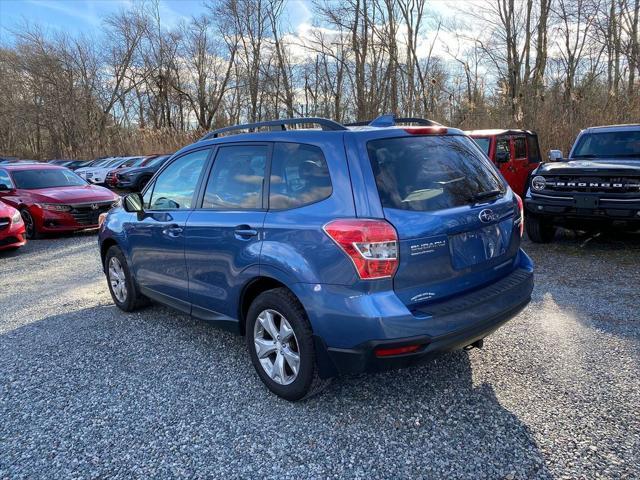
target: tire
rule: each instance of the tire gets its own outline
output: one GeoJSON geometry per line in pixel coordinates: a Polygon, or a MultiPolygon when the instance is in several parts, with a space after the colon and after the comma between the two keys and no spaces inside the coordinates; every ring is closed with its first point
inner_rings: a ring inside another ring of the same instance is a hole
{"type": "Polygon", "coordinates": [[[33,217],[29,211],[25,206],[24,208],[20,209],[20,213],[25,224],[26,236],[27,234],[27,239],[32,240],[37,239],[41,237],[41,233],[37,231],[37,228],[33,217]]]}
{"type": "Polygon", "coordinates": [[[114,302],[117,307],[126,312],[131,312],[144,305],[147,301],[145,297],[140,294],[123,254],[119,247],[114,245],[108,249],[104,261],[105,273],[110,293],[114,302]]]}
{"type": "Polygon", "coordinates": [[[552,223],[537,216],[529,215],[525,220],[525,224],[528,236],[531,241],[535,243],[549,243],[555,238],[556,228],[552,223]]]}
{"type": "Polygon", "coordinates": [[[247,346],[255,369],[263,383],[275,394],[289,401],[297,401],[310,397],[324,389],[331,381],[327,379],[321,379],[318,375],[311,327],[304,310],[294,295],[284,287],[263,292],[252,303],[247,314],[246,337],[247,346]],[[262,345],[262,353],[259,359],[256,337],[262,345]],[[292,368],[297,353],[298,367],[297,372],[292,368]],[[270,329],[263,326],[270,323],[275,327],[270,329]],[[275,367],[281,358],[282,368],[275,367]],[[267,370],[272,363],[273,367],[271,374],[267,370]],[[284,372],[284,376],[279,376],[278,371],[284,372]],[[292,330],[292,334],[287,332],[289,326],[292,330]],[[283,319],[287,324],[283,329],[283,319]],[[274,331],[273,337],[268,331],[274,331]],[[267,319],[271,314],[271,322],[267,319]]]}

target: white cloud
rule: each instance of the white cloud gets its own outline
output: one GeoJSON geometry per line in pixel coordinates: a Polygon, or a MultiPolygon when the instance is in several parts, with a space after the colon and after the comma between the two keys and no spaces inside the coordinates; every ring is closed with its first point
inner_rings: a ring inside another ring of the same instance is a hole
{"type": "MultiPolygon", "coordinates": [[[[27,3],[34,5],[38,7],[56,11],[68,16],[76,18],[94,25],[99,25],[101,21],[101,17],[91,8],[77,8],[77,3],[73,6],[60,2],[49,2],[41,0],[27,0],[27,3]]],[[[93,2],[87,2],[84,7],[87,7],[93,2]]]]}

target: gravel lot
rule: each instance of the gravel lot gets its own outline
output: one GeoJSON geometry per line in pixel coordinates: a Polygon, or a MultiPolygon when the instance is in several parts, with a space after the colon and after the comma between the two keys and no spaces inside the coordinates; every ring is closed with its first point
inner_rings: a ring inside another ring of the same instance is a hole
{"type": "Polygon", "coordinates": [[[242,339],[156,305],[130,315],[113,307],[99,264],[95,233],[70,237],[33,241],[17,253],[0,253],[0,478],[158,477],[397,478],[638,478],[640,474],[640,299],[640,238],[631,236],[587,239],[567,235],[551,246],[524,245],[537,263],[536,288],[531,306],[486,341],[484,350],[448,354],[427,365],[403,371],[338,379],[323,394],[303,403],[291,404],[268,393],[255,375],[242,339]]]}

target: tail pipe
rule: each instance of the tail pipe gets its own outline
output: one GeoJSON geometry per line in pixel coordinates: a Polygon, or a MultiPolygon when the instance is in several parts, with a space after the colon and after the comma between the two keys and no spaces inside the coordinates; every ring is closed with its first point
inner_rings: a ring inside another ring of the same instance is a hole
{"type": "Polygon", "coordinates": [[[471,350],[475,348],[482,349],[483,347],[484,339],[480,339],[476,341],[475,342],[464,347],[464,350],[467,351],[471,350]]]}

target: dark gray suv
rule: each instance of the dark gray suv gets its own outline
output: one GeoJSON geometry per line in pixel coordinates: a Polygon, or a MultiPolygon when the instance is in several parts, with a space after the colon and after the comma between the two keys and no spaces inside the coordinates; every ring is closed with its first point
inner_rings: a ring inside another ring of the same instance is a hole
{"type": "Polygon", "coordinates": [[[147,183],[166,161],[170,158],[171,154],[164,154],[147,161],[143,166],[139,166],[119,169],[108,173],[106,179],[106,183],[109,187],[123,190],[140,191],[145,187],[147,183]]]}
{"type": "Polygon", "coordinates": [[[562,159],[562,152],[555,150],[549,151],[549,162],[542,165],[532,173],[525,201],[527,216],[526,226],[529,237],[534,242],[545,243],[553,240],[557,226],[580,230],[604,229],[614,227],[620,227],[632,230],[640,229],[640,124],[593,127],[580,131],[567,159],[562,159]]]}

